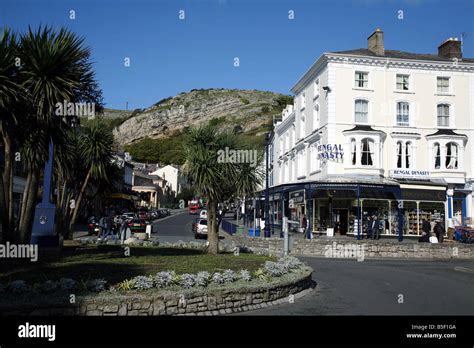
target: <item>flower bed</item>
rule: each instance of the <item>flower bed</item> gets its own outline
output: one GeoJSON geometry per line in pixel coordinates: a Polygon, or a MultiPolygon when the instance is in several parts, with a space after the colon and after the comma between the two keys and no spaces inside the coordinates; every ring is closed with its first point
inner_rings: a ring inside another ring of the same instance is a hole
{"type": "Polygon", "coordinates": [[[193,274],[187,273],[179,275],[172,271],[159,272],[154,275],[142,275],[129,279],[123,281],[116,286],[107,286],[107,282],[103,279],[94,279],[83,282],[78,282],[72,279],[66,278],[62,278],[58,281],[47,280],[44,282],[31,285],[22,280],[11,281],[5,285],[0,284],[0,293],[22,294],[33,292],[44,294],[49,294],[60,291],[71,291],[78,290],[87,292],[122,291],[140,291],[149,290],[154,288],[163,289],[175,289],[173,290],[196,288],[205,288],[212,284],[223,285],[238,282],[249,282],[253,280],[271,281],[273,278],[277,278],[292,273],[300,271],[306,267],[301,261],[293,257],[283,257],[276,262],[270,261],[266,261],[263,267],[253,272],[246,270],[235,271],[228,269],[221,272],[217,272],[211,273],[204,271],[193,274]]]}

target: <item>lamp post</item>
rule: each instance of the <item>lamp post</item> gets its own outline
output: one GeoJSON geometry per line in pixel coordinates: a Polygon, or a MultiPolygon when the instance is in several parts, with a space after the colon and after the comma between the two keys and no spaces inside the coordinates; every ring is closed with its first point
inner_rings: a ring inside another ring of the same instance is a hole
{"type": "Polygon", "coordinates": [[[267,132],[265,136],[265,140],[266,160],[266,172],[265,179],[266,177],[265,190],[265,227],[264,236],[266,237],[270,237],[269,215],[269,144],[271,137],[271,132],[267,132]]]}

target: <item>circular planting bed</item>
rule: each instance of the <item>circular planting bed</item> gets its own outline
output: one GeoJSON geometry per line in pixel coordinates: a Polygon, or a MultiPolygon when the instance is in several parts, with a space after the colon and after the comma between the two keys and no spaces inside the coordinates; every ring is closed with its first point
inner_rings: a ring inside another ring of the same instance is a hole
{"type": "Polygon", "coordinates": [[[224,253],[217,255],[206,255],[200,246],[176,245],[172,247],[137,247],[129,250],[130,256],[121,256],[125,248],[109,246],[69,250],[49,259],[45,257],[40,265],[24,265],[16,271],[0,270],[0,312],[4,315],[157,315],[215,315],[243,311],[292,300],[292,296],[312,287],[312,269],[294,257],[276,258],[245,253],[224,253]]]}

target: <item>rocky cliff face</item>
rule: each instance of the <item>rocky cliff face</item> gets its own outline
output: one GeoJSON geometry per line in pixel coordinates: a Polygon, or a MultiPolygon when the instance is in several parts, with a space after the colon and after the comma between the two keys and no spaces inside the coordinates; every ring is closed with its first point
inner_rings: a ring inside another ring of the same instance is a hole
{"type": "Polygon", "coordinates": [[[270,125],[273,117],[280,117],[282,108],[288,103],[292,102],[290,96],[270,92],[251,90],[208,89],[206,90],[193,90],[188,93],[182,93],[176,96],[165,99],[146,109],[134,111],[124,123],[114,129],[114,135],[118,143],[123,146],[147,137],[156,139],[168,137],[183,131],[188,127],[196,126],[210,121],[222,129],[237,129],[242,132],[258,130],[266,125],[270,125]]]}

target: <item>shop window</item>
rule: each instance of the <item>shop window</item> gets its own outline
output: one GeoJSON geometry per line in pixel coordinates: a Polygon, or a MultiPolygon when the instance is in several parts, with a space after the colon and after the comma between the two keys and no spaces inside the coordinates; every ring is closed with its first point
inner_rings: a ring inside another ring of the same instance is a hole
{"type": "Polygon", "coordinates": [[[450,106],[447,104],[439,104],[437,107],[437,121],[438,127],[449,127],[450,123],[450,106]]]}
{"type": "Polygon", "coordinates": [[[435,143],[434,146],[434,157],[435,169],[440,169],[441,159],[441,152],[440,145],[439,143],[435,143]]]}
{"type": "Polygon", "coordinates": [[[446,169],[458,169],[458,146],[454,143],[448,143],[446,146],[446,161],[445,166],[446,164],[446,169]]]}
{"type": "Polygon", "coordinates": [[[410,122],[409,121],[409,103],[405,102],[398,102],[397,105],[397,116],[396,120],[397,126],[409,126],[410,122]]]}
{"type": "Polygon", "coordinates": [[[364,166],[372,166],[373,164],[374,148],[374,141],[368,138],[363,138],[361,144],[361,164],[364,166]]]}
{"type": "Polygon", "coordinates": [[[368,123],[368,101],[360,99],[359,99],[355,101],[355,123],[368,123]]]}

